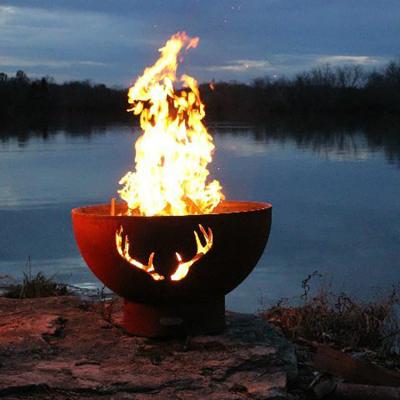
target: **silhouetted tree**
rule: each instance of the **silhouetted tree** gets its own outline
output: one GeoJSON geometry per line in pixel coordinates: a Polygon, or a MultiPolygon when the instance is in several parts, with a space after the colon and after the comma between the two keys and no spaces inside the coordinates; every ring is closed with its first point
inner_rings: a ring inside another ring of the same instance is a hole
{"type": "Polygon", "coordinates": [[[16,73],[16,79],[21,82],[21,81],[26,82],[28,81],[28,78],[25,72],[21,70],[18,70],[16,73]]]}
{"type": "MultiPolygon", "coordinates": [[[[393,61],[381,69],[366,73],[360,65],[332,68],[329,64],[298,74],[292,78],[276,78],[267,76],[255,79],[249,84],[238,82],[220,82],[200,85],[200,90],[207,109],[207,118],[219,120],[264,120],[271,114],[314,113],[333,113],[370,115],[372,113],[383,113],[400,114],[400,61],[393,61]]],[[[13,78],[4,73],[0,73],[0,115],[3,120],[20,116],[28,116],[34,118],[45,119],[65,113],[80,113],[86,116],[102,117],[110,115],[126,118],[126,91],[107,87],[103,84],[95,84],[90,81],[71,81],[58,84],[50,76],[39,79],[31,79],[20,69],[13,78]]]]}

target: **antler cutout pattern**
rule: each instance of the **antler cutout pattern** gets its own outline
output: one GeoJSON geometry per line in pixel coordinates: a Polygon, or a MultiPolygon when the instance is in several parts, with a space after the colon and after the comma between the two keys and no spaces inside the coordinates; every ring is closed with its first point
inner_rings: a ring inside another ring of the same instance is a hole
{"type": "MultiPolygon", "coordinates": [[[[188,261],[184,261],[179,253],[175,252],[178,263],[177,267],[174,273],[170,276],[170,280],[177,281],[184,279],[187,275],[191,267],[205,255],[209,252],[213,245],[213,231],[208,227],[206,232],[203,226],[199,223],[199,229],[203,237],[205,243],[203,244],[196,229],[194,232],[197,250],[195,256],[188,261]]],[[[147,273],[156,281],[165,280],[164,276],[157,273],[153,261],[155,253],[153,251],[150,255],[147,264],[142,263],[130,255],[131,248],[128,235],[123,235],[123,228],[122,226],[116,231],[115,238],[117,250],[120,256],[132,266],[132,267],[137,268],[147,273]]]]}

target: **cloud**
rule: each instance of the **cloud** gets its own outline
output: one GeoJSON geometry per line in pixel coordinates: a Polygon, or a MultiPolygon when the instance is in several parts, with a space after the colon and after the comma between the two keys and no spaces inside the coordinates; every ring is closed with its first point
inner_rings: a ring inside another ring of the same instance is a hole
{"type": "Polygon", "coordinates": [[[264,60],[248,60],[245,59],[241,60],[234,60],[226,64],[222,65],[211,65],[203,69],[211,72],[233,72],[240,73],[247,72],[252,70],[265,71],[271,67],[271,62],[264,60]]]}
{"type": "Polygon", "coordinates": [[[335,55],[324,55],[326,56],[321,56],[316,59],[316,62],[322,64],[350,64],[369,65],[373,65],[381,63],[387,61],[382,57],[365,56],[335,55]]]}
{"type": "Polygon", "coordinates": [[[242,59],[232,60],[226,63],[196,66],[193,67],[201,78],[206,81],[209,80],[211,75],[213,79],[221,80],[238,79],[246,81],[267,75],[276,78],[287,76],[291,77],[300,72],[306,71],[324,64],[330,64],[334,66],[345,65],[349,64],[356,65],[361,65],[366,67],[379,66],[389,61],[391,59],[381,56],[339,55],[306,53],[300,54],[295,53],[291,54],[278,54],[270,54],[267,59],[242,59]]]}
{"type": "Polygon", "coordinates": [[[24,7],[12,5],[8,6],[0,6],[0,72],[12,74],[19,69],[23,69],[30,77],[50,75],[59,81],[66,79],[88,79],[112,85],[123,80],[125,86],[129,76],[137,75],[136,66],[131,60],[143,59],[143,49],[155,47],[144,43],[145,37],[136,33],[145,23],[131,19],[133,26],[129,26],[129,31],[132,35],[128,35],[127,25],[121,22],[121,18],[117,16],[111,17],[105,14],[89,11],[60,10],[52,8],[47,9],[24,7]]]}
{"type": "Polygon", "coordinates": [[[400,11],[400,0],[382,0],[378,2],[355,0],[360,3],[367,3],[362,7],[350,7],[348,0],[338,0],[331,2],[295,0],[296,7],[288,0],[223,0],[212,2],[196,0],[154,0],[147,2],[132,0],[121,0],[117,2],[92,0],[0,0],[0,65],[10,70],[23,68],[29,75],[49,75],[60,81],[65,75],[75,79],[92,79],[98,82],[128,85],[145,67],[154,63],[158,49],[175,31],[186,30],[191,36],[200,36],[200,46],[186,57],[184,67],[200,81],[208,81],[213,78],[227,81],[233,79],[245,81],[268,74],[272,76],[293,75],[304,70],[328,63],[334,65],[358,63],[367,66],[376,66],[399,55],[397,40],[400,33],[400,25],[397,17],[400,11]]]}
{"type": "Polygon", "coordinates": [[[3,5],[0,5],[0,15],[4,16],[7,15],[15,13],[15,7],[3,5]]]}
{"type": "Polygon", "coordinates": [[[16,68],[37,67],[62,68],[68,68],[76,66],[100,67],[104,67],[109,64],[102,62],[83,60],[81,61],[77,60],[65,61],[60,60],[42,59],[32,59],[15,57],[7,56],[0,56],[0,67],[14,67],[16,68]]]}

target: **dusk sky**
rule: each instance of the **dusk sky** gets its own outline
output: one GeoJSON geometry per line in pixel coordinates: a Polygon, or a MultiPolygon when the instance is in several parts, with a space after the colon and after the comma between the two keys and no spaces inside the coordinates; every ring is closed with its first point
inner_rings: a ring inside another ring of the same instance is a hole
{"type": "Polygon", "coordinates": [[[290,75],[308,68],[328,64],[334,65],[359,63],[369,68],[377,67],[400,56],[400,0],[394,0],[198,0],[158,0],[146,1],[124,0],[38,0],[0,1],[0,71],[14,76],[16,70],[22,69],[31,77],[50,75],[58,81],[89,79],[111,85],[126,86],[158,57],[157,49],[176,31],[185,31],[191,36],[200,36],[199,47],[186,55],[183,70],[203,82],[211,79],[248,81],[256,77],[290,75]]]}

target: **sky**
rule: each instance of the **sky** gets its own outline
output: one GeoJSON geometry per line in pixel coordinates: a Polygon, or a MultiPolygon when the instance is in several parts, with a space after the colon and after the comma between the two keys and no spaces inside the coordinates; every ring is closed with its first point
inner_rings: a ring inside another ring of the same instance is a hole
{"type": "Polygon", "coordinates": [[[289,76],[310,68],[326,65],[360,64],[368,68],[378,68],[389,61],[400,58],[400,0],[146,0],[0,0],[0,71],[13,76],[18,69],[24,70],[30,77],[52,76],[58,81],[90,79],[94,82],[121,87],[131,84],[146,66],[153,64],[158,56],[157,51],[174,32],[183,31],[200,38],[199,46],[186,54],[181,71],[196,77],[201,83],[213,80],[234,80],[248,82],[255,78],[268,75],[272,77],[289,76]]]}

